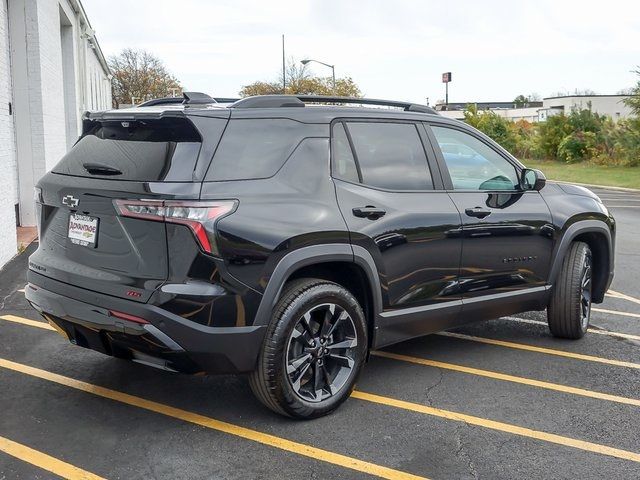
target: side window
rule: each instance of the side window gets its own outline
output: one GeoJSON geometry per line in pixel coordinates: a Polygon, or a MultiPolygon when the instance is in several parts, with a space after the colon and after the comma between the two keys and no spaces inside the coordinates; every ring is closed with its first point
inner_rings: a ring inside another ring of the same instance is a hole
{"type": "Polygon", "coordinates": [[[332,149],[333,147],[332,169],[334,177],[340,179],[357,183],[360,181],[354,157],[346,133],[343,123],[336,123],[333,128],[332,149]]]}
{"type": "Polygon", "coordinates": [[[428,190],[433,189],[433,182],[429,171],[426,155],[416,125],[409,123],[356,122],[347,122],[346,126],[353,142],[356,157],[362,177],[362,183],[370,186],[393,190],[428,190]]]}
{"type": "Polygon", "coordinates": [[[519,182],[516,167],[483,142],[472,136],[459,130],[436,126],[431,126],[440,148],[452,180],[454,189],[461,190],[513,190],[518,188],[519,182]]]}
{"type": "Polygon", "coordinates": [[[267,178],[275,174],[282,166],[303,138],[314,135],[315,131],[313,127],[292,120],[282,119],[231,119],[223,135],[206,177],[206,181],[218,181],[267,178]]]}

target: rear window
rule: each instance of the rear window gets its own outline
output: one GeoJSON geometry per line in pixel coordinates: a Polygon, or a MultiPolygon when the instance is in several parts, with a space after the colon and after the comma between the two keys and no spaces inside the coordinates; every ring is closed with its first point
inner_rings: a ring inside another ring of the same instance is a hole
{"type": "Polygon", "coordinates": [[[197,130],[188,120],[179,118],[167,118],[159,120],[116,121],[96,122],[79,140],[54,168],[53,172],[59,174],[107,179],[137,181],[192,181],[194,171],[201,145],[201,138],[197,130]]]}
{"type": "Polygon", "coordinates": [[[293,120],[283,119],[231,119],[224,133],[206,177],[207,181],[219,181],[267,178],[273,176],[283,165],[298,145],[305,137],[322,136],[327,136],[325,125],[323,131],[319,125],[301,123],[293,120]]]}

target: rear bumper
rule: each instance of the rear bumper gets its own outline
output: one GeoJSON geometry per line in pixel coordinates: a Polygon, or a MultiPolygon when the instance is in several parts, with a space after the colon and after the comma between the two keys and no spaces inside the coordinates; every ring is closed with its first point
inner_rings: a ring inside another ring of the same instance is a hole
{"type": "Polygon", "coordinates": [[[54,280],[29,270],[27,277],[29,283],[25,291],[27,299],[35,309],[56,326],[74,343],[106,354],[129,359],[162,368],[188,373],[245,373],[254,370],[265,332],[266,326],[228,327],[210,327],[192,322],[155,306],[117,298],[83,289],[54,280]],[[109,309],[145,319],[148,323],[143,324],[118,318],[111,315],[109,309]]]}

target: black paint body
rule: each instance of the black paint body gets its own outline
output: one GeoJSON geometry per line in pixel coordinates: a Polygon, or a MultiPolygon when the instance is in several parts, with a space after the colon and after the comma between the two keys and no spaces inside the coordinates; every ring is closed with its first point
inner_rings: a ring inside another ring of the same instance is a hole
{"type": "Polygon", "coordinates": [[[194,124],[204,140],[190,182],[138,182],[47,173],[38,184],[42,191],[40,246],[30,259],[27,297],[34,307],[65,331],[76,344],[177,371],[246,372],[253,369],[273,307],[286,280],[298,276],[315,276],[345,283],[360,300],[369,320],[373,348],[473,321],[544,307],[569,243],[577,238],[588,242],[595,255],[594,302],[601,302],[613,275],[615,221],[597,197],[584,188],[547,183],[541,191],[455,191],[430,125],[448,125],[476,136],[521,170],[523,166],[494,142],[464,124],[434,115],[401,111],[338,107],[290,108],[192,108],[164,106],[94,114],[92,120],[186,118],[194,124]],[[331,177],[331,125],[336,119],[355,120],[382,120],[414,122],[419,130],[434,181],[434,191],[393,192],[331,177]],[[291,119],[307,134],[275,174],[267,178],[207,182],[208,171],[215,167],[215,152],[227,119],[291,119]],[[187,226],[116,216],[113,199],[237,200],[237,210],[215,223],[218,257],[203,253],[187,226]],[[72,244],[65,234],[70,210],[100,218],[99,240],[95,250],[72,244]],[[115,320],[107,310],[122,311],[149,321],[150,328],[115,320]],[[384,216],[374,219],[354,215],[353,209],[367,206],[384,209],[384,216]],[[466,208],[486,207],[492,214],[482,219],[465,215],[466,208]],[[80,199],[77,210],[61,204],[65,194],[80,199]]]}

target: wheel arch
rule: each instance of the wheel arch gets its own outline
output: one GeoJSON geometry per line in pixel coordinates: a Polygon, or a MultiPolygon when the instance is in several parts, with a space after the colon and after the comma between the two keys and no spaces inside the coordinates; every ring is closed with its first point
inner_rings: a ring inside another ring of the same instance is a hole
{"type": "Polygon", "coordinates": [[[592,251],[594,272],[593,303],[601,303],[611,281],[614,269],[614,246],[612,233],[608,225],[601,221],[593,220],[583,220],[575,223],[568,227],[561,240],[554,256],[549,279],[549,284],[554,285],[565,257],[571,244],[576,241],[581,241],[586,243],[592,251]]]}
{"type": "Polygon", "coordinates": [[[382,310],[382,300],[380,284],[374,260],[370,253],[363,247],[337,243],[305,247],[295,250],[284,256],[276,266],[269,280],[257,312],[254,325],[267,325],[271,319],[271,313],[281,294],[284,286],[288,281],[304,277],[319,278],[337,283],[348,289],[356,298],[363,308],[368,325],[369,345],[373,344],[377,316],[382,310]]]}

